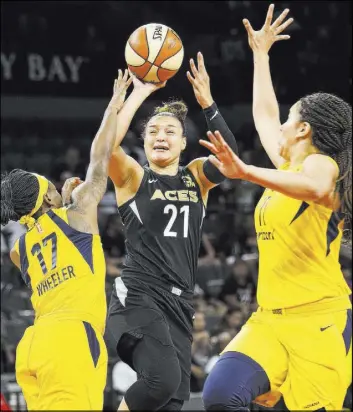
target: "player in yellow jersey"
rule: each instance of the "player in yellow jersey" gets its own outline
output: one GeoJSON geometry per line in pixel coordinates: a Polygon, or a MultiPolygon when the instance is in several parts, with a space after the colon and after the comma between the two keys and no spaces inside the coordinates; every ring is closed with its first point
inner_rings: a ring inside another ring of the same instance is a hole
{"type": "Polygon", "coordinates": [[[330,94],[316,93],[300,99],[290,110],[288,120],[281,126],[278,106],[272,85],[269,64],[268,52],[274,41],[289,38],[280,34],[293,20],[284,21],[289,10],[284,11],[272,25],[273,5],[271,5],[263,29],[255,32],[248,21],[244,20],[254,57],[254,90],[253,111],[256,127],[264,147],[277,169],[273,170],[246,165],[233,152],[218,133],[207,135],[212,142],[200,141],[215,154],[210,159],[226,177],[250,181],[266,188],[255,212],[255,222],[259,252],[258,310],[224,351],[205,383],[203,397],[206,410],[247,410],[252,401],[268,406],[275,405],[282,393],[287,409],[312,411],[341,410],[347,389],[351,382],[351,347],[352,327],[350,293],[339,264],[339,252],[344,222],[350,227],[352,212],[352,108],[341,99],[330,94]]]}
{"type": "Polygon", "coordinates": [[[126,70],[124,77],[119,70],[119,77],[115,83],[113,96],[107,108],[99,130],[92,143],[90,161],[85,182],[70,179],[64,187],[63,194],[73,201],[69,206],[63,207],[62,198],[53,184],[43,176],[17,169],[1,177],[1,223],[6,224],[9,220],[18,221],[28,228],[16,243],[11,253],[12,262],[20,268],[24,281],[32,292],[31,299],[35,313],[35,324],[27,329],[17,348],[16,361],[16,379],[22,390],[29,410],[103,410],[103,393],[106,382],[107,364],[107,353],[103,337],[106,319],[105,262],[97,221],[97,207],[106,190],[108,165],[115,140],[119,116],[118,112],[123,105],[127,89],[131,81],[126,70]]]}

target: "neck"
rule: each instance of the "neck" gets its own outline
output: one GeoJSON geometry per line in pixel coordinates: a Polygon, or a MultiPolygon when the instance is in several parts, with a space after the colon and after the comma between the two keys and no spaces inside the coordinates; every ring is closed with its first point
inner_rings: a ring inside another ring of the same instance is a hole
{"type": "Polygon", "coordinates": [[[290,155],[290,167],[295,167],[301,164],[309,155],[317,153],[317,151],[313,148],[312,148],[308,150],[296,150],[296,148],[294,148],[292,153],[290,155]]]}
{"type": "Polygon", "coordinates": [[[158,174],[164,175],[173,176],[177,175],[178,171],[179,163],[179,158],[166,166],[159,166],[151,162],[149,164],[150,169],[158,174]]]}

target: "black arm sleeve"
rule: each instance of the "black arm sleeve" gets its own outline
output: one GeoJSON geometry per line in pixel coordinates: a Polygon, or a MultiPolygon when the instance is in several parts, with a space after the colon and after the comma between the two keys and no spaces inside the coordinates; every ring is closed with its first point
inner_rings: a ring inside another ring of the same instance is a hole
{"type": "MultiPolygon", "coordinates": [[[[237,143],[235,137],[229,128],[221,114],[215,102],[209,107],[204,110],[204,114],[206,118],[208,129],[213,132],[217,130],[220,132],[224,139],[233,151],[238,155],[238,148],[237,143]]],[[[218,184],[225,180],[227,178],[207,159],[203,165],[203,171],[207,179],[213,183],[218,184]]]]}

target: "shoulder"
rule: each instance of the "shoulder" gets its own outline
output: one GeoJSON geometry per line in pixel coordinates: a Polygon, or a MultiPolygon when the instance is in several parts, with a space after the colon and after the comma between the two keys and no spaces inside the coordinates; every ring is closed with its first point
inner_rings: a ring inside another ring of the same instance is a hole
{"type": "Polygon", "coordinates": [[[68,208],[70,208],[70,206],[66,207],[67,206],[60,208],[50,209],[50,211],[46,213],[49,217],[53,215],[54,214],[58,216],[62,219],[67,223],[68,222],[67,211],[68,213],[68,208]]]}
{"type": "Polygon", "coordinates": [[[195,159],[188,164],[184,169],[191,173],[198,185],[201,190],[203,189],[203,185],[202,178],[203,173],[202,171],[204,162],[208,159],[205,157],[203,158],[199,158],[195,159]]]}
{"type": "Polygon", "coordinates": [[[315,174],[319,173],[325,175],[329,175],[333,177],[331,178],[337,179],[339,172],[339,167],[335,160],[330,157],[326,155],[320,154],[312,154],[305,159],[303,163],[303,173],[315,174]]]}

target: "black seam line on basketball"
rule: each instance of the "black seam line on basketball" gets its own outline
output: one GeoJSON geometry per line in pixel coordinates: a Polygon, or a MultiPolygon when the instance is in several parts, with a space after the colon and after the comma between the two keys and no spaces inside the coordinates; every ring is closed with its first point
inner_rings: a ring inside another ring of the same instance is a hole
{"type": "Polygon", "coordinates": [[[149,53],[150,53],[148,39],[147,33],[147,29],[145,28],[144,32],[146,44],[147,45],[147,49],[148,53],[147,54],[147,58],[144,60],[148,61],[149,53]]]}
{"type": "Polygon", "coordinates": [[[144,79],[146,77],[151,70],[154,65],[149,62],[147,62],[151,64],[151,66],[147,72],[143,77],[144,79]]]}
{"type": "Polygon", "coordinates": [[[163,47],[168,35],[168,33],[170,29],[168,28],[167,32],[159,51],[158,52],[153,62],[152,61],[152,65],[154,65],[158,67],[160,67],[154,64],[157,58],[163,47]]]}
{"type": "Polygon", "coordinates": [[[157,65],[154,66],[158,68],[157,73],[159,69],[160,69],[173,72],[177,70],[175,69],[167,69],[157,65]]]}
{"type": "MultiPolygon", "coordinates": [[[[183,46],[179,49],[179,50],[172,55],[168,56],[168,58],[164,60],[161,64],[162,64],[166,61],[173,57],[177,54],[182,50],[183,46]]],[[[157,65],[155,66],[160,67],[164,69],[163,67],[157,65]]],[[[167,69],[165,70],[169,70],[173,71],[175,70],[167,69]]]]}
{"type": "Polygon", "coordinates": [[[133,67],[140,67],[147,62],[148,62],[148,56],[147,54],[147,58],[145,58],[138,53],[132,46],[129,40],[129,44],[132,50],[140,57],[144,60],[144,63],[142,65],[138,66],[134,66],[130,65],[133,67]]]}

